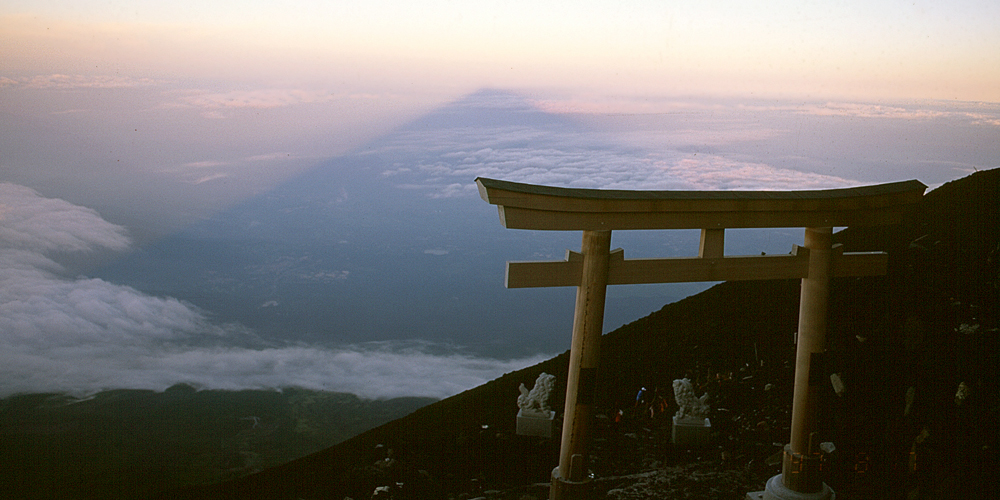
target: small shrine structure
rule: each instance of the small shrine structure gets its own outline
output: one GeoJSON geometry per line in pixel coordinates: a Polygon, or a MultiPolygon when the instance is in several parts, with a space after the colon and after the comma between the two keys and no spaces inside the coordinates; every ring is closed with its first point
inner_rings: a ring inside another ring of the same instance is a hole
{"type": "Polygon", "coordinates": [[[812,357],[825,351],[829,278],[886,274],[888,255],[883,252],[845,253],[840,245],[832,245],[833,227],[892,224],[900,222],[910,208],[920,200],[927,186],[915,180],[843,189],[796,191],[644,191],[561,188],[481,178],[475,179],[482,199],[498,207],[501,224],[510,229],[582,231],[581,252],[568,251],[563,262],[507,262],[505,282],[507,288],[577,286],[559,463],[552,472],[550,500],[584,499],[591,478],[587,468],[589,432],[603,324],[606,289],[608,285],[742,280],[801,279],[801,288],[790,442],[785,448],[781,473],[768,480],[761,498],[777,500],[830,500],[834,492],[820,479],[820,450],[816,432],[818,389],[809,385],[812,357]],[[702,229],[698,256],[652,259],[625,259],[623,249],[609,250],[612,230],[658,230],[662,229],[702,229]],[[786,228],[805,227],[804,246],[796,245],[788,255],[728,256],[723,252],[726,228],[786,228]]]}

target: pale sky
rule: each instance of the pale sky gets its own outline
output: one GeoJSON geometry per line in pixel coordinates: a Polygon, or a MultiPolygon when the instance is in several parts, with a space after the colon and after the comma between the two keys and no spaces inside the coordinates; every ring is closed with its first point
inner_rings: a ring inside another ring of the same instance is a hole
{"type": "Polygon", "coordinates": [[[0,2],[0,57],[7,77],[59,73],[162,79],[230,79],[252,84],[311,84],[332,91],[407,93],[454,96],[485,86],[509,88],[552,88],[601,94],[698,93],[889,100],[917,98],[1000,102],[1000,4],[991,0],[811,2],[807,1],[675,2],[649,1],[612,2],[515,0],[511,1],[220,1],[5,1],[0,2]]]}

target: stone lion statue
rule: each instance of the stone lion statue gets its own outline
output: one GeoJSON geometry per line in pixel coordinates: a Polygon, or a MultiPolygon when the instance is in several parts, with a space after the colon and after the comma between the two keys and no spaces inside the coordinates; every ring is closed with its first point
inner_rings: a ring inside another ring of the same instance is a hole
{"type": "Polygon", "coordinates": [[[709,410],[707,402],[707,393],[698,398],[695,394],[691,381],[688,378],[673,380],[673,386],[676,402],[679,408],[675,415],[677,419],[685,418],[691,418],[702,419],[707,417],[709,410]]]}
{"type": "Polygon", "coordinates": [[[555,376],[543,372],[537,378],[533,388],[529,391],[523,383],[519,386],[520,395],[518,398],[518,405],[525,414],[529,413],[539,415],[547,418],[551,410],[549,403],[549,396],[554,387],[555,381],[555,376]]]}

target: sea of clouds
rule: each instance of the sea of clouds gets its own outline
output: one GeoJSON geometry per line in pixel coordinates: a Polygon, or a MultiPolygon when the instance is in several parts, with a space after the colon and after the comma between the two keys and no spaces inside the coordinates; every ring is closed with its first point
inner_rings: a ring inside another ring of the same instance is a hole
{"type": "Polygon", "coordinates": [[[57,259],[80,252],[125,251],[130,245],[125,229],[103,220],[97,212],[56,199],[46,198],[26,187],[6,183],[0,184],[0,381],[0,397],[19,393],[64,392],[82,395],[105,389],[126,387],[160,390],[182,381],[202,388],[229,389],[298,387],[354,393],[371,399],[404,396],[446,397],[545,359],[541,356],[512,360],[484,359],[462,354],[459,349],[430,344],[385,342],[335,348],[311,345],[269,345],[241,325],[215,323],[207,312],[173,298],[150,296],[132,288],[97,279],[71,275],[57,259]]]}
{"type": "MultiPolygon", "coordinates": [[[[297,387],[348,392],[371,398],[414,396],[446,397],[545,359],[548,355],[505,360],[482,358],[463,353],[461,348],[424,342],[394,341],[345,346],[275,344],[242,325],[214,322],[211,313],[174,298],[153,296],[109,281],[75,275],[60,262],[83,254],[127,251],[131,245],[126,229],[106,221],[95,210],[42,196],[27,187],[0,183],[0,381],[0,396],[32,392],[68,392],[80,394],[121,387],[161,390],[181,382],[204,388],[225,389],[297,387]]],[[[836,177],[785,170],[758,163],[734,161],[717,155],[648,150],[618,143],[595,132],[585,132],[511,94],[486,91],[443,109],[432,123],[402,128],[368,151],[390,160],[382,179],[397,188],[424,192],[429,197],[478,197],[473,179],[480,176],[532,183],[576,187],[622,189],[771,189],[840,187],[850,182],[836,177]],[[495,122],[480,119],[483,109],[495,122]]]]}

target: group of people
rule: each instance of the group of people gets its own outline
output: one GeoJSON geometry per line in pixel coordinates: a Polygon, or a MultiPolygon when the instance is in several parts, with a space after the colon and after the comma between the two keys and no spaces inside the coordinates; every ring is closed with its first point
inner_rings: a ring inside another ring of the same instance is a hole
{"type": "MultiPolygon", "coordinates": [[[[641,387],[636,396],[634,405],[628,413],[637,417],[647,418],[653,420],[658,418],[667,411],[670,406],[670,400],[662,395],[659,387],[657,387],[651,392],[645,387],[641,387]]],[[[620,423],[628,416],[625,409],[619,409],[616,414],[614,419],[616,423],[620,423]]]]}

